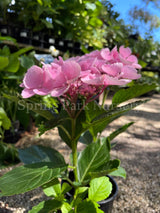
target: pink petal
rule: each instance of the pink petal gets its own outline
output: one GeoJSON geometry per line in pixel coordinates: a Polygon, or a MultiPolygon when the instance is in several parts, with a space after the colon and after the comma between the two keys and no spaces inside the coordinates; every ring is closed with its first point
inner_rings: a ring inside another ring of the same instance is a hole
{"type": "Polygon", "coordinates": [[[82,57],[80,56],[75,56],[77,57],[72,57],[67,59],[66,61],[76,61],[76,62],[82,57]]]}
{"type": "Polygon", "coordinates": [[[24,78],[23,83],[25,87],[29,89],[41,87],[43,79],[43,70],[39,67],[35,65],[33,66],[29,69],[28,70],[24,78]]]}
{"type": "Polygon", "coordinates": [[[108,61],[112,59],[112,56],[109,49],[107,48],[103,49],[102,49],[100,53],[101,57],[106,60],[108,61]]]}
{"type": "Polygon", "coordinates": [[[117,50],[117,46],[115,46],[111,51],[112,59],[117,62],[118,62],[119,56],[119,54],[117,50]]]}
{"type": "Polygon", "coordinates": [[[128,48],[124,48],[124,46],[121,46],[119,49],[119,51],[122,57],[126,58],[130,56],[131,54],[131,49],[127,47],[128,48]]]}
{"type": "Polygon", "coordinates": [[[62,71],[65,76],[66,80],[75,80],[79,77],[81,69],[80,65],[76,62],[74,61],[66,61],[62,66],[62,71]]]}
{"type": "Polygon", "coordinates": [[[129,61],[133,63],[138,63],[137,57],[133,55],[131,55],[126,59],[129,61]]]}
{"type": "Polygon", "coordinates": [[[68,90],[69,86],[65,86],[67,87],[53,89],[51,92],[51,96],[56,97],[58,97],[62,95],[68,90]]]}
{"type": "Polygon", "coordinates": [[[91,70],[84,70],[86,71],[82,71],[80,74],[80,77],[83,78],[87,76],[91,73],[91,70]]]}
{"type": "Polygon", "coordinates": [[[54,64],[56,65],[55,67],[53,62],[51,66],[45,66],[44,69],[45,70],[44,74],[44,78],[42,87],[47,89],[50,90],[51,90],[57,87],[63,87],[66,83],[66,79],[64,74],[61,70],[61,66],[54,64]]]}
{"type": "Polygon", "coordinates": [[[137,69],[141,69],[142,68],[140,64],[132,64],[132,68],[133,67],[137,69]]]}
{"type": "Polygon", "coordinates": [[[109,75],[114,77],[119,75],[123,66],[123,64],[121,63],[115,63],[111,65],[107,64],[106,64],[102,66],[102,70],[109,75]]]}
{"type": "Polygon", "coordinates": [[[50,90],[54,89],[56,87],[61,87],[66,81],[66,80],[63,73],[61,72],[61,68],[59,67],[56,69],[52,69],[52,67],[45,67],[45,70],[44,75],[42,88],[44,88],[50,90]]]}
{"type": "Polygon", "coordinates": [[[112,85],[124,85],[130,82],[131,82],[131,80],[125,79],[120,79],[111,77],[107,75],[103,75],[103,83],[105,86],[112,85]]]}
{"type": "Polygon", "coordinates": [[[53,62],[53,63],[50,64],[52,69],[50,70],[56,70],[61,66],[57,64],[53,62]]]}
{"type": "MultiPolygon", "coordinates": [[[[59,65],[62,66],[64,62],[62,57],[61,56],[58,57],[58,59],[54,59],[54,62],[52,62],[59,65]],[[59,60],[58,60],[59,59],[59,60]]],[[[51,63],[52,64],[52,63],[51,63]]]]}
{"type": "Polygon", "coordinates": [[[91,58],[83,60],[79,60],[79,62],[78,62],[80,66],[82,71],[84,71],[89,70],[93,63],[93,59],[91,58]]]}
{"type": "Polygon", "coordinates": [[[96,50],[93,51],[88,54],[86,54],[86,56],[93,57],[99,57],[100,55],[100,51],[96,50]]]}
{"type": "Polygon", "coordinates": [[[22,87],[25,87],[23,83],[22,83],[18,86],[22,87]]]}
{"type": "Polygon", "coordinates": [[[35,94],[42,95],[48,95],[50,91],[51,90],[49,90],[45,88],[41,88],[37,89],[33,89],[33,91],[35,94]]]}
{"type": "Polygon", "coordinates": [[[66,79],[66,77],[64,73],[62,72],[60,72],[57,76],[55,80],[54,78],[54,88],[57,87],[65,87],[63,86],[67,84],[66,79]]]}
{"type": "Polygon", "coordinates": [[[132,80],[137,79],[138,79],[142,76],[139,74],[138,74],[136,69],[130,66],[124,66],[122,69],[123,74],[123,78],[132,79],[132,80]]]}
{"type": "Polygon", "coordinates": [[[53,77],[56,78],[54,77],[57,76],[57,69],[55,69],[56,74],[56,75],[55,74],[55,72],[53,75],[52,72],[52,66],[50,65],[44,65],[43,68],[44,72],[43,77],[43,83],[41,88],[45,88],[45,90],[48,89],[46,90],[51,90],[53,87],[53,78],[52,77],[54,74],[55,76],[53,77]]]}
{"type": "Polygon", "coordinates": [[[103,81],[102,80],[102,76],[100,75],[93,74],[89,74],[89,75],[83,78],[81,78],[82,82],[93,85],[102,85],[103,81]]]}
{"type": "Polygon", "coordinates": [[[32,91],[34,90],[27,89],[25,88],[22,92],[21,94],[23,98],[28,98],[36,94],[32,91]]]}

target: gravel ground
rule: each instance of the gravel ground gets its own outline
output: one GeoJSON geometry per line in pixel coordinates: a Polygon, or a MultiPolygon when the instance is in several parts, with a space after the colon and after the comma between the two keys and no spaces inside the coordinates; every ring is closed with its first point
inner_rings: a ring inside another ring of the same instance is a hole
{"type": "MultiPolygon", "coordinates": [[[[128,130],[117,137],[114,141],[118,142],[117,146],[112,150],[111,155],[115,158],[119,158],[121,161],[121,165],[127,170],[127,177],[125,180],[121,178],[115,178],[116,182],[118,183],[119,191],[118,195],[114,203],[113,213],[160,213],[160,139],[160,94],[154,94],[150,101],[138,107],[109,125],[103,135],[107,136],[107,135],[118,127],[131,121],[136,121],[128,130]]],[[[33,206],[37,204],[42,200],[46,198],[40,188],[26,193],[18,195],[0,198],[0,213],[7,212],[20,213],[27,212],[33,206]]],[[[48,132],[39,138],[37,137],[35,132],[32,134],[25,134],[22,139],[19,140],[16,146],[21,148],[35,144],[40,144],[53,147],[60,151],[65,157],[67,161],[70,151],[60,140],[55,129],[48,132]]],[[[0,175],[2,175],[7,170],[1,170],[0,175]]],[[[82,145],[78,148],[81,149],[82,145]]]]}

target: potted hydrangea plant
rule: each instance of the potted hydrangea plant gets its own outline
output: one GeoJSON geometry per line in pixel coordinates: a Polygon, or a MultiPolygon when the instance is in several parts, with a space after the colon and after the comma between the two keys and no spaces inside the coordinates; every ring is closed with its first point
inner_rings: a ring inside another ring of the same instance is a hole
{"type": "Polygon", "coordinates": [[[70,58],[64,61],[62,58],[56,59],[50,64],[45,64],[41,67],[33,65],[27,72],[24,77],[21,87],[23,86],[22,97],[28,101],[31,96],[38,95],[50,95],[57,98],[61,106],[58,111],[45,108],[38,111],[48,120],[39,127],[41,134],[52,128],[58,127],[59,134],[62,140],[67,144],[71,151],[71,160],[69,164],[66,163],[63,156],[56,150],[50,148],[39,146],[30,147],[24,150],[20,150],[20,158],[25,164],[12,170],[0,178],[0,184],[1,196],[8,196],[23,193],[41,186],[45,194],[51,198],[49,200],[43,201],[29,211],[30,213],[43,212],[81,213],[96,212],[111,212],[111,210],[105,210],[99,203],[107,198],[112,193],[113,183],[112,179],[106,175],[125,177],[125,170],[120,165],[120,159],[111,159],[110,152],[112,146],[111,140],[120,133],[126,130],[132,123],[126,124],[107,137],[101,137],[101,133],[106,127],[110,123],[122,115],[145,101],[137,101],[118,107],[119,104],[145,92],[153,88],[153,86],[143,85],[134,85],[130,88],[126,89],[122,89],[115,93],[112,100],[112,105],[105,110],[104,103],[109,87],[115,85],[122,86],[127,84],[133,80],[141,77],[137,70],[141,68],[137,60],[136,56],[132,55],[130,49],[121,46],[118,51],[116,46],[111,51],[107,48],[77,57],[70,58]],[[78,153],[77,146],[79,142],[84,143],[85,147],[82,151],[78,153]],[[105,98],[100,106],[96,101],[103,92],[105,98]]]}

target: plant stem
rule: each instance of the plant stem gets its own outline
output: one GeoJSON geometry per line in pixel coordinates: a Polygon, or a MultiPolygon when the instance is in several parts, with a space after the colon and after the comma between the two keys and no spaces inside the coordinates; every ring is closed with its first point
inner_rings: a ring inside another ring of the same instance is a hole
{"type": "Polygon", "coordinates": [[[73,162],[74,171],[75,181],[78,181],[77,168],[77,142],[75,140],[75,130],[76,120],[74,117],[72,120],[72,148],[73,162]]]}
{"type": "MultiPolygon", "coordinates": [[[[73,163],[74,171],[73,169],[74,174],[75,182],[78,182],[78,178],[77,167],[77,141],[75,139],[75,132],[76,122],[76,118],[72,118],[72,151],[73,159],[73,163]]],[[[78,188],[75,188],[75,191],[74,198],[76,198],[78,192],[78,188]]]]}
{"type": "Polygon", "coordinates": [[[109,92],[109,88],[106,88],[104,91],[102,103],[102,108],[104,108],[105,101],[109,92]]]}
{"type": "Polygon", "coordinates": [[[78,180],[77,167],[77,146],[76,143],[73,147],[72,151],[73,155],[73,162],[74,172],[74,176],[76,183],[78,180]]]}

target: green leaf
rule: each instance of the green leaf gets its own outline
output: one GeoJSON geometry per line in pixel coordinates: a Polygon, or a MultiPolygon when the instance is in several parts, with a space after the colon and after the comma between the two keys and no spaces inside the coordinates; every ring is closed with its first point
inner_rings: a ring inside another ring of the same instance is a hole
{"type": "Polygon", "coordinates": [[[101,166],[97,168],[94,172],[91,172],[89,173],[92,178],[106,176],[107,174],[111,174],[110,173],[119,169],[120,161],[121,160],[115,159],[113,160],[111,160],[105,163],[101,166]]]}
{"type": "Polygon", "coordinates": [[[102,26],[103,24],[103,22],[101,20],[96,17],[93,17],[89,20],[89,24],[94,27],[98,26],[102,26]]]}
{"type": "Polygon", "coordinates": [[[93,137],[89,131],[84,132],[81,136],[80,135],[79,142],[80,142],[87,145],[91,144],[93,140],[93,137]]]}
{"type": "Polygon", "coordinates": [[[16,119],[20,121],[20,125],[21,123],[22,125],[26,131],[27,129],[31,124],[30,125],[31,120],[31,116],[30,113],[28,113],[26,109],[22,110],[19,110],[17,107],[16,112],[16,119]]]}
{"type": "Polygon", "coordinates": [[[27,56],[21,56],[20,61],[21,61],[21,65],[25,68],[28,69],[35,64],[33,60],[34,59],[32,59],[27,56]]]}
{"type": "Polygon", "coordinates": [[[120,105],[119,104],[131,99],[142,95],[156,88],[158,86],[155,84],[135,84],[135,85],[127,89],[121,89],[117,92],[114,95],[112,99],[112,103],[113,107],[118,106],[116,105],[120,105]]]}
{"type": "Polygon", "coordinates": [[[2,127],[6,130],[8,130],[11,126],[11,122],[6,113],[2,107],[0,107],[0,119],[1,123],[0,127],[2,124],[2,127]]]}
{"type": "Polygon", "coordinates": [[[65,193],[68,192],[72,189],[71,185],[70,185],[66,182],[65,181],[62,185],[62,189],[61,189],[63,194],[67,194],[65,193]]]}
{"type": "Polygon", "coordinates": [[[106,112],[105,108],[104,110],[100,105],[98,105],[96,101],[93,101],[91,102],[85,106],[85,112],[87,120],[87,121],[91,121],[98,116],[106,112]]]}
{"type": "MultiPolygon", "coordinates": [[[[61,124],[58,128],[59,134],[62,140],[71,148],[71,136],[67,129],[62,125],[61,124]]],[[[70,123],[69,121],[68,123],[70,123]]]]}
{"type": "Polygon", "coordinates": [[[5,167],[13,165],[19,162],[18,156],[18,152],[16,148],[15,149],[14,145],[10,144],[5,144],[7,143],[0,142],[0,166],[5,167]]]}
{"type": "Polygon", "coordinates": [[[9,61],[8,57],[2,56],[0,56],[0,70],[2,70],[6,67],[8,66],[9,62],[9,61]]]}
{"type": "Polygon", "coordinates": [[[1,51],[0,49],[0,55],[7,56],[11,55],[10,54],[10,50],[8,46],[6,44],[2,49],[1,51]]]}
{"type": "Polygon", "coordinates": [[[60,117],[62,118],[66,118],[62,120],[61,124],[58,128],[59,135],[66,144],[70,147],[71,147],[71,143],[72,127],[71,120],[68,116],[67,112],[66,111],[62,109],[60,113],[60,117]]]}
{"type": "Polygon", "coordinates": [[[103,200],[107,198],[110,194],[112,190],[112,184],[109,180],[109,178],[104,176],[105,177],[96,178],[92,180],[91,179],[88,195],[89,199],[93,201],[94,202],[102,201],[103,200]]]}
{"type": "Polygon", "coordinates": [[[43,201],[38,204],[38,205],[33,207],[29,212],[30,213],[48,213],[55,212],[55,210],[60,209],[62,205],[62,202],[61,202],[57,200],[49,200],[47,201],[43,201]]]}
{"type": "Polygon", "coordinates": [[[121,177],[126,178],[126,170],[125,172],[124,168],[120,167],[118,169],[114,171],[109,173],[109,175],[113,176],[117,176],[121,177]]]}
{"type": "Polygon", "coordinates": [[[7,72],[13,72],[14,73],[18,71],[20,64],[20,63],[17,56],[13,56],[15,55],[13,54],[9,56],[9,63],[7,67],[5,68],[7,72]]]}
{"type": "Polygon", "coordinates": [[[64,26],[64,23],[61,21],[57,19],[54,19],[54,22],[59,25],[64,26]]]}
{"type": "Polygon", "coordinates": [[[94,104],[95,105],[87,105],[86,112],[86,122],[83,122],[82,124],[83,126],[82,133],[88,130],[89,128],[89,130],[94,137],[97,137],[97,134],[102,132],[106,127],[107,125],[113,121],[139,105],[144,103],[148,101],[149,100],[146,100],[142,101],[138,101],[124,105],[125,106],[115,108],[110,110],[105,110],[94,104]],[[98,110],[97,111],[97,106],[100,109],[98,110]]]}
{"type": "Polygon", "coordinates": [[[8,196],[23,193],[34,189],[41,186],[55,178],[57,178],[61,176],[61,172],[65,171],[67,167],[61,167],[57,168],[57,165],[56,165],[52,163],[36,163],[34,164],[17,167],[4,175],[0,178],[0,192],[1,190],[0,196],[8,196]]]}
{"type": "MultiPolygon", "coordinates": [[[[67,130],[65,128],[64,129],[62,125],[65,120],[68,120],[66,119],[65,119],[58,115],[58,116],[56,115],[54,119],[50,119],[49,121],[45,121],[45,123],[41,123],[39,126],[38,130],[39,130],[41,136],[45,131],[52,129],[56,127],[60,127],[58,128],[63,130],[62,133],[62,136],[60,133],[60,129],[59,132],[60,135],[63,139],[63,135],[65,132],[65,135],[66,133],[68,138],[66,138],[66,141],[67,139],[70,143],[70,136],[67,130]],[[64,132],[63,134],[63,131],[65,131],[64,132]],[[69,137],[69,140],[68,139],[69,137]]],[[[62,141],[66,142],[64,138],[64,140],[62,141]]],[[[52,116],[53,117],[54,117],[53,113],[52,116]]]]}
{"type": "Polygon", "coordinates": [[[86,198],[88,193],[88,188],[90,187],[79,187],[78,190],[77,198],[85,199],[86,198]]]}
{"type": "Polygon", "coordinates": [[[16,39],[13,38],[9,36],[0,36],[0,41],[10,41],[16,44],[16,39]]]}
{"type": "Polygon", "coordinates": [[[66,165],[64,158],[58,151],[49,147],[41,146],[39,146],[35,145],[25,149],[19,149],[19,157],[21,161],[25,164],[28,164],[42,162],[52,162],[56,165],[62,166],[66,165]]]}
{"type": "Polygon", "coordinates": [[[96,202],[94,202],[94,204],[96,208],[97,213],[104,213],[104,211],[100,210],[102,209],[97,208],[101,206],[96,202]]]}
{"type": "Polygon", "coordinates": [[[138,62],[142,67],[143,68],[147,66],[147,63],[142,60],[138,60],[138,62]]]}
{"type": "Polygon", "coordinates": [[[131,123],[126,124],[119,128],[115,131],[111,133],[108,137],[109,140],[111,141],[117,136],[125,131],[127,131],[125,130],[133,124],[135,123],[133,122],[129,122],[131,123]]]}
{"type": "MultiPolygon", "coordinates": [[[[93,120],[94,119],[100,115],[102,115],[102,114],[107,112],[99,105],[95,102],[93,102],[95,101],[91,102],[85,107],[85,111],[87,124],[85,122],[83,125],[84,128],[86,125],[90,128],[88,128],[93,137],[93,139],[96,138],[98,132],[95,126],[90,125],[93,120]],[[89,126],[88,124],[89,122],[89,126]]],[[[103,129],[107,126],[105,124],[102,129],[103,129]]],[[[101,126],[102,128],[102,124],[101,122],[101,126]]]]}
{"type": "Polygon", "coordinates": [[[83,110],[78,117],[77,116],[75,127],[75,131],[73,134],[72,130],[73,132],[72,126],[72,122],[71,118],[70,118],[65,110],[61,110],[60,115],[61,119],[62,118],[61,122],[62,121],[58,128],[60,137],[61,137],[64,142],[66,142],[66,143],[70,148],[71,146],[71,142],[73,139],[76,143],[77,142],[80,136],[83,129],[83,127],[82,125],[86,118],[85,119],[85,114],[83,110]]]}
{"type": "MultiPolygon", "coordinates": [[[[48,196],[52,197],[56,197],[56,198],[60,196],[61,194],[61,185],[58,179],[56,178],[52,180],[48,183],[47,183],[42,186],[44,193],[48,196]]],[[[64,197],[62,196],[61,196],[62,198],[64,197]]]]}
{"type": "Polygon", "coordinates": [[[78,204],[76,213],[97,213],[96,208],[94,204],[91,200],[85,200],[83,201],[78,204]]]}
{"type": "Polygon", "coordinates": [[[66,202],[65,201],[61,207],[61,209],[62,213],[72,213],[73,209],[72,211],[72,206],[68,203],[66,202]]]}
{"type": "Polygon", "coordinates": [[[89,172],[93,172],[94,171],[110,159],[110,145],[107,140],[103,140],[95,143],[93,143],[89,145],[79,154],[78,159],[78,178],[80,182],[81,182],[88,178],[89,172]]]}
{"type": "Polygon", "coordinates": [[[15,55],[13,56],[17,57],[24,54],[25,53],[33,49],[33,47],[31,46],[29,47],[22,48],[16,52],[11,55],[15,55]]]}
{"type": "Polygon", "coordinates": [[[42,6],[43,5],[43,1],[41,0],[37,0],[38,3],[42,6]]]}
{"type": "Polygon", "coordinates": [[[143,101],[138,101],[131,103],[128,104],[121,107],[114,108],[113,110],[106,111],[100,115],[93,119],[93,121],[87,126],[86,124],[86,127],[91,128],[93,128],[96,135],[98,132],[102,132],[106,127],[106,126],[114,120],[118,118],[126,113],[132,109],[148,101],[149,100],[145,100],[143,101]]]}
{"type": "Polygon", "coordinates": [[[45,19],[41,19],[42,23],[45,24],[46,28],[51,29],[53,29],[53,24],[49,22],[45,19]]]}
{"type": "Polygon", "coordinates": [[[102,114],[98,116],[94,119],[93,118],[92,125],[97,125],[97,122],[99,125],[99,123],[104,121],[102,120],[106,121],[104,120],[108,121],[107,124],[111,122],[112,120],[113,122],[113,118],[115,118],[116,116],[116,118],[125,113],[138,106],[141,104],[146,103],[148,100],[149,99],[141,101],[136,101],[125,105],[121,107],[114,108],[113,110],[106,111],[102,114]]]}

